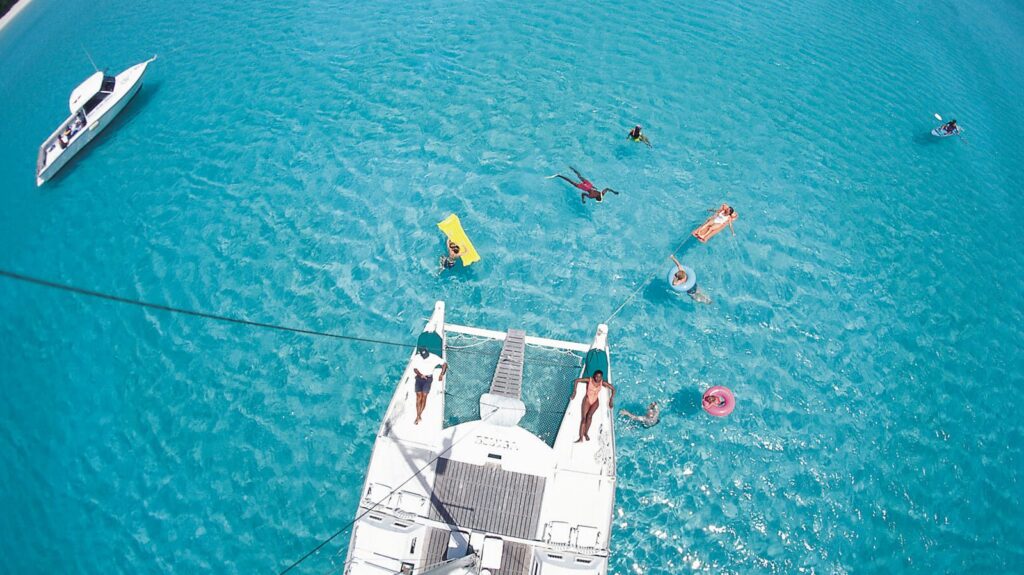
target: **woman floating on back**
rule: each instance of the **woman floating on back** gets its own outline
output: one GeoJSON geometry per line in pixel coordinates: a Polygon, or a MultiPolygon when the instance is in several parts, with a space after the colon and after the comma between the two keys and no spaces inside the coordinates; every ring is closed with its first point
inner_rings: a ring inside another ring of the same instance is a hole
{"type": "Polygon", "coordinates": [[[732,207],[725,203],[723,203],[714,214],[707,219],[704,223],[693,231],[692,235],[702,242],[706,242],[712,237],[722,230],[727,226],[735,233],[731,223],[739,216],[732,207]]]}

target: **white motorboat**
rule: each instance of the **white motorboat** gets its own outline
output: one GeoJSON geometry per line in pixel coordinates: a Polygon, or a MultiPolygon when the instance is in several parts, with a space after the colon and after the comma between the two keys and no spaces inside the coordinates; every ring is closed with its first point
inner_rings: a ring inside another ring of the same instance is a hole
{"type": "Polygon", "coordinates": [[[46,140],[41,146],[37,158],[36,182],[38,187],[49,179],[94,138],[122,110],[141,87],[143,76],[149,64],[157,58],[155,57],[130,67],[113,77],[98,70],[72,91],[69,101],[71,115],[46,140]]]}
{"type": "Polygon", "coordinates": [[[513,329],[506,333],[445,323],[445,304],[439,301],[396,388],[375,441],[351,536],[344,572],[348,575],[437,574],[514,575],[606,575],[608,567],[610,533],[616,485],[614,415],[609,406],[609,390],[603,387],[589,433],[591,440],[578,443],[585,383],[578,384],[575,400],[568,401],[575,379],[600,370],[611,380],[606,325],[599,325],[592,343],[584,344],[534,337],[513,329]],[[435,375],[419,423],[417,419],[416,370],[435,375]],[[476,371],[483,385],[466,385],[467,373],[476,371]],[[529,392],[540,385],[552,390],[545,396],[529,392]],[[459,348],[452,340],[475,339],[474,343],[459,348]],[[443,378],[439,367],[449,365],[443,378]],[[462,409],[462,422],[453,412],[462,409]]]}

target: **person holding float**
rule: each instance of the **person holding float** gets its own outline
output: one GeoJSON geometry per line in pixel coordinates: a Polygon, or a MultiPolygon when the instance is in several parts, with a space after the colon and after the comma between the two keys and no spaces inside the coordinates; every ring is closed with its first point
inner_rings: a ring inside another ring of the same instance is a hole
{"type": "Polygon", "coordinates": [[[732,207],[724,203],[700,226],[694,230],[691,234],[704,244],[712,237],[728,226],[735,235],[735,232],[731,223],[738,218],[738,215],[732,207]]]}
{"type": "Polygon", "coordinates": [[[731,414],[735,407],[736,402],[733,393],[727,387],[721,386],[715,386],[710,388],[703,394],[702,403],[703,409],[709,414],[716,417],[723,417],[731,414]]]}
{"type": "Polygon", "coordinates": [[[454,268],[457,261],[461,261],[463,266],[468,266],[480,260],[480,256],[466,234],[457,215],[452,214],[437,224],[439,229],[447,236],[447,254],[441,256],[439,264],[441,271],[454,268]]]}
{"type": "Polygon", "coordinates": [[[696,275],[692,269],[680,263],[678,259],[672,254],[669,258],[674,262],[675,266],[668,269],[668,281],[673,291],[685,293],[695,300],[701,303],[710,303],[710,298],[698,290],[696,275]]]}

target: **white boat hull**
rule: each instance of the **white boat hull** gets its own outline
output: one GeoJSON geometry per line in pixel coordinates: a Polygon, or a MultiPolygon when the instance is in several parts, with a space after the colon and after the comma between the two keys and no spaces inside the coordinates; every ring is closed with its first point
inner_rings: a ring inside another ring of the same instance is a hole
{"type": "Polygon", "coordinates": [[[74,118],[74,114],[54,132],[40,148],[36,181],[38,187],[51,178],[104,129],[108,126],[138,92],[142,85],[142,79],[148,65],[151,60],[132,66],[116,76],[116,90],[99,106],[86,116],[86,126],[70,140],[66,148],[61,149],[57,142],[57,138],[64,127],[74,118]]]}
{"type": "Polygon", "coordinates": [[[439,302],[415,346],[429,352],[420,359],[414,352],[396,387],[374,444],[343,570],[346,575],[419,575],[540,574],[607,575],[616,482],[614,419],[609,388],[602,388],[590,432],[593,440],[578,443],[585,383],[578,384],[576,399],[568,404],[552,445],[518,424],[525,411],[554,406],[562,401],[527,406],[521,396],[524,366],[543,353],[583,353],[580,372],[551,373],[559,393],[568,395],[574,374],[587,375],[599,368],[608,378],[612,377],[606,325],[599,325],[592,345],[527,336],[521,329],[504,333],[446,323],[443,302],[439,302]],[[418,412],[415,374],[424,369],[432,374],[449,360],[448,333],[501,342],[501,350],[479,354],[468,361],[495,367],[489,390],[479,396],[479,419],[446,424],[445,407],[449,397],[464,398],[458,387],[449,395],[449,380],[468,368],[465,357],[426,387],[426,402],[418,412]]]}

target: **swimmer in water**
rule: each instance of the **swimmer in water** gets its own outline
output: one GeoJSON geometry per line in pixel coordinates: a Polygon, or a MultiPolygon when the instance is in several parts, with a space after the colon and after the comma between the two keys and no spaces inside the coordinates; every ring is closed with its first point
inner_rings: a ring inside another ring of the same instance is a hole
{"type": "Polygon", "coordinates": [[[709,239],[728,226],[734,235],[735,233],[732,223],[738,216],[733,208],[724,202],[714,213],[714,215],[710,217],[700,226],[693,231],[692,235],[702,242],[707,242],[709,239]]]}
{"type": "Polygon", "coordinates": [[[457,259],[462,257],[461,250],[459,246],[450,240],[447,242],[448,252],[447,256],[441,256],[440,263],[441,270],[450,269],[454,267],[457,259]]]}
{"type": "Polygon", "coordinates": [[[656,402],[651,402],[647,408],[646,414],[643,416],[636,415],[624,409],[620,410],[620,415],[624,416],[641,423],[645,427],[651,427],[660,421],[660,409],[656,402]]]}
{"type": "Polygon", "coordinates": [[[672,286],[677,286],[686,283],[688,279],[688,275],[680,262],[676,258],[673,254],[670,257],[677,267],[677,270],[673,276],[671,282],[672,286]]]}
{"type": "Polygon", "coordinates": [[[723,398],[715,394],[709,394],[703,398],[703,406],[706,408],[714,408],[724,406],[726,402],[723,398]]]}
{"type": "Polygon", "coordinates": [[[629,133],[629,137],[635,142],[642,142],[646,144],[649,148],[653,147],[647,136],[643,134],[641,125],[636,125],[629,133]]]}
{"type": "MultiPolygon", "coordinates": [[[[677,267],[677,271],[673,274],[671,282],[672,286],[677,286],[686,283],[689,278],[681,263],[677,260],[675,256],[671,255],[670,257],[677,267]]],[[[711,304],[711,298],[701,291],[695,283],[693,287],[686,292],[692,299],[700,303],[711,304]]]]}
{"type": "Polygon", "coordinates": [[[572,393],[569,401],[575,399],[577,384],[586,382],[586,390],[582,404],[579,437],[576,443],[590,440],[588,433],[591,425],[593,416],[599,406],[599,393],[604,386],[612,390],[609,399],[609,409],[613,409],[613,403],[616,390],[610,381],[604,381],[602,370],[596,370],[591,377],[578,378],[574,380],[572,393]]]}
{"type": "Polygon", "coordinates": [[[584,205],[587,198],[593,199],[599,202],[603,201],[604,196],[609,192],[618,195],[618,192],[610,188],[605,188],[599,191],[596,188],[590,181],[585,178],[574,168],[571,165],[570,168],[581,181],[578,183],[563,175],[559,174],[548,176],[548,179],[557,178],[563,179],[582,191],[581,196],[581,200],[584,205]]]}

